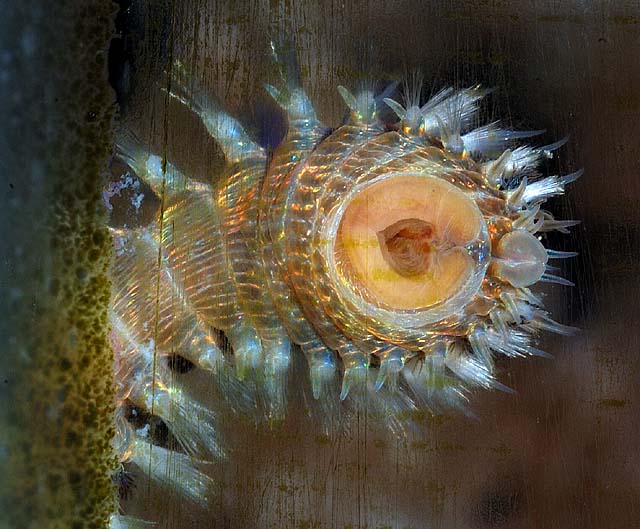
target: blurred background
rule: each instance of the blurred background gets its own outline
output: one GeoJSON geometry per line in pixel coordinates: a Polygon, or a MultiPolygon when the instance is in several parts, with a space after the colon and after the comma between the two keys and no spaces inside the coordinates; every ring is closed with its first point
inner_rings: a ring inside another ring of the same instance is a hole
{"type": "MultiPolygon", "coordinates": [[[[285,37],[295,42],[305,86],[325,124],[338,126],[346,111],[336,89],[339,84],[355,89],[361,81],[389,82],[418,67],[425,77],[425,96],[445,86],[483,85],[497,88],[485,104],[486,118],[501,118],[515,128],[545,129],[544,144],[569,135],[569,142],[548,165],[548,172],[564,174],[583,167],[586,174],[548,207],[557,217],[582,220],[568,235],[553,234],[546,245],[555,249],[580,251],[579,257],[563,262],[563,272],[577,287],[550,286],[544,289],[549,308],[558,321],[582,329],[576,337],[545,336],[541,347],[553,355],[553,360],[534,358],[499,362],[499,379],[517,392],[513,395],[484,391],[473,394],[472,405],[477,421],[457,415],[417,418],[421,430],[400,440],[365,418],[356,417],[339,438],[327,437],[301,404],[280,428],[229,423],[226,435],[234,449],[230,462],[210,467],[218,495],[207,512],[157,491],[141,475],[125,509],[170,528],[421,529],[572,529],[627,529],[640,526],[639,365],[640,233],[640,149],[640,5],[635,1],[534,0],[418,1],[405,0],[235,1],[188,0],[177,2],[121,0],[116,22],[118,33],[109,50],[109,79],[117,94],[120,124],[132,128],[156,153],[165,154],[183,170],[203,180],[213,179],[221,164],[220,151],[194,116],[164,95],[166,66],[176,59],[265,145],[276,145],[285,130],[285,120],[261,87],[275,78],[268,51],[270,40],[285,37]]],[[[185,383],[206,395],[206,378],[194,372],[183,375],[185,383]]],[[[119,222],[145,222],[138,212],[121,207],[119,222]]],[[[143,211],[152,212],[157,203],[147,202],[143,211]]]]}

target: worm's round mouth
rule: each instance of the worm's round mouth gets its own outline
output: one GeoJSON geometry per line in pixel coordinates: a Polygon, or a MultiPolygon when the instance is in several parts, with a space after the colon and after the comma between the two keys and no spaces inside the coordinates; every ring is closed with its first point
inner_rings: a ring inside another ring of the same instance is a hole
{"type": "Polygon", "coordinates": [[[433,265],[433,247],[434,229],[432,225],[420,219],[411,218],[398,221],[378,233],[379,244],[386,262],[399,274],[406,277],[412,277],[427,272],[433,265]]]}
{"type": "Polygon", "coordinates": [[[469,249],[482,235],[485,225],[481,212],[470,196],[445,180],[419,174],[399,174],[370,184],[359,191],[345,206],[339,227],[336,250],[340,252],[340,261],[345,277],[352,277],[367,292],[369,300],[393,310],[417,310],[431,308],[454,298],[472,282],[478,286],[484,274],[484,264],[477,261],[469,249]]]}

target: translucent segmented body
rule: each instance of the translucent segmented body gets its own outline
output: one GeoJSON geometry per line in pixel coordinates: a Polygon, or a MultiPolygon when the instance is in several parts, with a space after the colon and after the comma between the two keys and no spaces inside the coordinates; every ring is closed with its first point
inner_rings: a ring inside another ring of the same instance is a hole
{"type": "MultiPolygon", "coordinates": [[[[494,377],[494,355],[520,356],[542,354],[532,343],[541,329],[568,335],[572,330],[553,321],[530,288],[540,281],[567,282],[549,273],[548,259],[574,255],[545,249],[536,234],[550,230],[566,230],[574,221],[558,221],[540,207],[548,197],[564,193],[564,187],[580,174],[536,178],[533,168],[563,142],[543,147],[513,146],[513,141],[540,133],[502,130],[497,123],[471,128],[480,101],[488,92],[477,87],[441,91],[421,107],[415,99],[404,105],[366,90],[354,95],[341,86],[340,91],[351,113],[348,121],[332,132],[318,120],[306,94],[294,84],[284,90],[267,87],[289,116],[288,134],[270,156],[234,120],[197,89],[191,97],[170,93],[195,112],[223,149],[228,162],[225,170],[205,184],[192,180],[123,134],[120,146],[122,159],[164,199],[155,223],[143,229],[114,231],[116,242],[112,320],[119,353],[120,403],[131,402],[163,417],[188,453],[221,455],[222,450],[214,440],[215,416],[194,402],[171,382],[162,359],[177,350],[200,368],[217,371],[234,364],[237,377],[225,387],[232,400],[246,397],[243,387],[254,383],[265,392],[271,417],[282,417],[286,408],[285,380],[293,354],[306,356],[314,396],[317,400],[359,398],[369,406],[384,406],[389,402],[438,410],[449,405],[462,406],[471,387],[506,389],[494,377]],[[382,98],[398,115],[398,124],[382,124],[376,114],[382,98]],[[233,350],[232,356],[221,352],[216,335],[223,331],[233,350]],[[172,312],[178,301],[183,310],[172,312]],[[199,427],[189,421],[197,415],[199,427]]],[[[139,456],[140,438],[125,425],[120,428],[120,448],[123,459],[139,456]]],[[[199,487],[186,491],[198,500],[199,487]]]]}

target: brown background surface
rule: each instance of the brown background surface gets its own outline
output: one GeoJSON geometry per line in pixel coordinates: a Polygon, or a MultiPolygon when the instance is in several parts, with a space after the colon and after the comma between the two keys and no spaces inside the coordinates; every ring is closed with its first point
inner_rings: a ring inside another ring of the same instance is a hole
{"type": "MultiPolygon", "coordinates": [[[[340,83],[352,88],[359,79],[389,80],[416,66],[424,72],[427,93],[449,84],[462,85],[479,82],[499,88],[487,104],[487,117],[498,116],[517,127],[546,128],[545,142],[570,134],[570,142],[549,165],[550,172],[569,172],[583,166],[586,175],[549,206],[558,217],[582,219],[570,236],[551,236],[552,248],[578,250],[581,256],[563,264],[564,275],[578,284],[573,290],[558,286],[547,288],[549,306],[559,321],[582,328],[582,334],[571,338],[546,336],[543,346],[556,358],[500,361],[500,379],[518,393],[477,392],[472,402],[478,421],[455,415],[425,420],[426,426],[406,439],[395,439],[361,416],[340,438],[325,437],[316,422],[295,408],[284,427],[274,429],[229,423],[227,437],[236,449],[228,463],[210,467],[220,494],[207,513],[165,496],[140,478],[129,510],[160,521],[160,527],[342,529],[424,528],[627,529],[640,526],[640,455],[637,449],[640,426],[638,378],[640,239],[638,139],[640,135],[640,4],[633,1],[473,1],[469,2],[367,1],[280,2],[191,0],[171,3],[134,3],[118,19],[125,38],[115,45],[111,73],[124,106],[123,119],[185,170],[207,180],[219,166],[219,151],[193,116],[163,98],[163,69],[171,57],[181,59],[201,81],[265,143],[275,144],[282,131],[282,119],[262,91],[261,84],[273,78],[267,50],[270,37],[294,36],[306,85],[323,121],[338,126],[345,110],[335,87],[340,83]]],[[[184,378],[206,394],[207,381],[195,372],[184,378]]]]}

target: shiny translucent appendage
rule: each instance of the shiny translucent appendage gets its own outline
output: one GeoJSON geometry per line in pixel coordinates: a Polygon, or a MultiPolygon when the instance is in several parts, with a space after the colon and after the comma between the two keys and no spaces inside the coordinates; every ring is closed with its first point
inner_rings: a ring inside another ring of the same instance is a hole
{"type": "Polygon", "coordinates": [[[230,162],[235,163],[260,157],[264,157],[264,150],[250,136],[236,119],[227,114],[195,77],[190,78],[183,64],[175,62],[171,67],[170,73],[172,78],[170,96],[174,98],[190,109],[198,116],[209,133],[217,142],[223,150],[226,159],[230,162]]]}
{"type": "Polygon", "coordinates": [[[376,96],[371,88],[366,87],[358,91],[354,94],[343,86],[338,86],[337,89],[348,108],[350,112],[349,123],[351,125],[376,129],[382,131],[383,127],[378,118],[378,107],[383,100],[397,88],[398,82],[391,82],[384,90],[384,91],[376,96]]]}
{"type": "Polygon", "coordinates": [[[420,109],[423,116],[425,134],[439,134],[443,122],[451,132],[458,135],[471,123],[479,108],[479,103],[491,90],[476,86],[457,91],[444,90],[437,94],[420,109]]]}
{"type": "Polygon", "coordinates": [[[509,144],[515,140],[532,137],[538,135],[543,134],[545,130],[521,131],[516,131],[501,129],[498,122],[494,122],[477,128],[461,136],[465,151],[469,153],[481,156],[490,156],[501,155],[509,144]]]}
{"type": "Polygon", "coordinates": [[[494,363],[492,351],[486,335],[486,330],[483,325],[477,325],[468,336],[468,339],[470,346],[475,358],[482,362],[489,371],[492,372],[494,368],[494,363]]]}
{"type": "Polygon", "coordinates": [[[583,170],[575,171],[577,172],[562,176],[551,176],[530,184],[527,187],[522,197],[524,201],[529,203],[537,200],[544,199],[564,193],[565,187],[566,185],[575,181],[582,176],[583,170]]]}
{"type": "Polygon", "coordinates": [[[366,355],[352,347],[347,347],[341,351],[341,358],[344,366],[344,370],[340,398],[342,400],[346,399],[350,391],[355,387],[362,391],[366,383],[369,365],[369,361],[366,355]]]}
{"type": "Polygon", "coordinates": [[[397,347],[390,347],[388,351],[385,351],[378,354],[381,358],[378,374],[375,384],[376,391],[378,391],[386,384],[392,389],[397,389],[398,377],[404,366],[408,353],[408,352],[397,347]]]}
{"type": "Polygon", "coordinates": [[[543,276],[548,258],[547,252],[539,240],[527,231],[517,230],[504,235],[498,243],[493,259],[494,272],[498,278],[509,283],[515,287],[527,287],[539,281],[543,276]]]}
{"type": "Polygon", "coordinates": [[[159,356],[153,340],[145,344],[134,344],[120,329],[116,329],[117,334],[114,340],[114,347],[116,355],[116,370],[115,375],[117,390],[116,397],[119,407],[117,411],[119,428],[123,445],[120,449],[121,453],[127,450],[127,424],[123,418],[124,408],[129,401],[151,414],[160,417],[166,424],[171,432],[187,452],[194,454],[206,454],[217,458],[225,455],[220,446],[216,427],[216,417],[214,413],[203,406],[190,396],[174,381],[164,359],[159,356]]]}
{"type": "Polygon", "coordinates": [[[134,464],[154,481],[168,488],[176,491],[197,504],[203,506],[207,504],[208,491],[212,484],[212,480],[205,474],[196,468],[196,463],[202,463],[186,455],[154,445],[142,439],[136,438],[133,447],[129,461],[134,464]]]}
{"type": "Polygon", "coordinates": [[[116,514],[112,514],[110,518],[109,523],[109,529],[152,529],[156,524],[152,522],[145,521],[140,519],[129,516],[125,516],[116,514]]]}
{"type": "Polygon", "coordinates": [[[468,403],[468,397],[463,384],[446,366],[445,343],[440,343],[423,358],[416,357],[407,362],[402,371],[403,378],[419,406],[424,406],[436,413],[443,413],[453,408],[466,412],[466,407],[468,403]]]}
{"type": "Polygon", "coordinates": [[[220,445],[214,413],[191,397],[178,385],[174,382],[170,383],[158,373],[141,377],[132,386],[130,397],[132,402],[163,419],[172,433],[188,453],[192,455],[200,454],[217,458],[223,457],[224,453],[220,445]]]}
{"type": "Polygon", "coordinates": [[[545,159],[550,159],[553,151],[559,148],[567,142],[567,138],[558,141],[548,145],[540,147],[520,146],[512,150],[508,149],[499,156],[482,164],[481,169],[486,176],[489,183],[496,186],[506,184],[513,180],[517,181],[530,175],[537,166],[545,159]]]}
{"type": "Polygon", "coordinates": [[[461,140],[460,133],[472,120],[478,109],[478,102],[490,91],[479,87],[473,87],[458,91],[448,88],[437,93],[421,107],[420,102],[420,91],[419,80],[414,78],[413,94],[406,98],[405,106],[390,98],[384,98],[384,102],[395,112],[400,119],[400,130],[409,136],[418,137],[439,136],[445,147],[448,142],[451,152],[461,152],[464,147],[461,140]],[[459,143],[460,147],[451,148],[453,143],[459,143]]]}
{"type": "MultiPolygon", "coordinates": [[[[147,438],[149,431],[148,426],[136,431],[131,424],[126,421],[123,409],[119,407],[116,411],[116,435],[112,442],[115,453],[121,463],[130,463],[134,465],[151,479],[161,485],[177,491],[196,503],[203,506],[207,503],[207,491],[212,482],[208,476],[196,468],[196,464],[204,463],[187,455],[152,444],[147,438]]],[[[133,523],[135,519],[124,520],[118,519],[120,523],[129,522],[133,523]]]]}
{"type": "Polygon", "coordinates": [[[336,374],[336,364],[333,352],[326,347],[320,340],[316,340],[315,343],[310,343],[303,349],[307,356],[309,364],[311,382],[313,395],[315,399],[319,399],[326,391],[325,387],[332,383],[336,374]]]}

